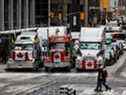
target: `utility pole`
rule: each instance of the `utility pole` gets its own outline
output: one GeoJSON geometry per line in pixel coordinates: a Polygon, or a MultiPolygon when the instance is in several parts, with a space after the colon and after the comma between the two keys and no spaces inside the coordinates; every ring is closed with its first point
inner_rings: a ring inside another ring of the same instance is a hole
{"type": "Polygon", "coordinates": [[[48,0],[48,28],[50,25],[50,23],[51,21],[50,17],[51,13],[50,15],[51,7],[51,0],[48,0]]]}
{"type": "Polygon", "coordinates": [[[85,0],[85,25],[87,28],[88,24],[88,0],[85,0]]]}
{"type": "Polygon", "coordinates": [[[64,0],[64,8],[63,6],[64,10],[63,8],[64,12],[63,10],[63,16],[64,24],[67,25],[67,1],[69,0],[64,0]]]}

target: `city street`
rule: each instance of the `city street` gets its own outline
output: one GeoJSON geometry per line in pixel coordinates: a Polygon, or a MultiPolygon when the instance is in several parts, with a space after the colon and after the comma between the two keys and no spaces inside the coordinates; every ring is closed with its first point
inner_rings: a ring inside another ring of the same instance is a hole
{"type": "MultiPolygon", "coordinates": [[[[96,95],[94,91],[94,90],[96,86],[96,81],[97,73],[95,72],[83,72],[77,73],[72,70],[72,72],[62,73],[63,72],[57,73],[59,72],[51,73],[47,73],[43,71],[36,73],[30,71],[16,72],[18,71],[8,72],[4,71],[5,66],[4,65],[0,65],[2,66],[0,72],[1,70],[0,77],[0,94],[3,95],[43,95],[58,95],[58,89],[61,87],[65,87],[72,88],[76,90],[76,95],[96,95]]],[[[126,53],[126,51],[114,65],[107,68],[109,73],[108,82],[111,87],[112,87],[112,91],[108,92],[103,92],[103,94],[101,95],[126,95],[126,73],[125,75],[126,69],[125,65],[126,66],[125,62],[126,58],[125,59],[126,53]]]]}
{"type": "Polygon", "coordinates": [[[126,0],[0,0],[0,95],[126,95],[126,0]]]}

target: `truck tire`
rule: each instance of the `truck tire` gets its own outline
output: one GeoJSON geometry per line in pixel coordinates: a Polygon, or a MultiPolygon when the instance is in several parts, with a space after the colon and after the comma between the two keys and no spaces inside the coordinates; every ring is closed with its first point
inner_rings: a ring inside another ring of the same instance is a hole
{"type": "Polygon", "coordinates": [[[47,67],[45,67],[45,71],[47,72],[51,72],[53,70],[51,68],[47,67]]]}
{"type": "Polygon", "coordinates": [[[33,63],[33,71],[38,72],[39,70],[39,66],[35,63],[33,63]]]}
{"type": "Polygon", "coordinates": [[[70,72],[71,71],[71,67],[67,67],[65,68],[67,72],[70,72]]]}
{"type": "Polygon", "coordinates": [[[80,72],[82,71],[78,68],[76,68],[76,72],[80,72]]]}
{"type": "Polygon", "coordinates": [[[105,59],[105,66],[110,66],[110,61],[107,59],[105,59]]]}

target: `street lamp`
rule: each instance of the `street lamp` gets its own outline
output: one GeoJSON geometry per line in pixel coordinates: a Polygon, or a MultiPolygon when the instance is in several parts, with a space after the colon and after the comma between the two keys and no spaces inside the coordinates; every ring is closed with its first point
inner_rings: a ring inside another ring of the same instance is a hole
{"type": "Polygon", "coordinates": [[[51,23],[50,16],[51,4],[51,0],[48,0],[48,26],[50,26],[50,21],[51,23]]]}

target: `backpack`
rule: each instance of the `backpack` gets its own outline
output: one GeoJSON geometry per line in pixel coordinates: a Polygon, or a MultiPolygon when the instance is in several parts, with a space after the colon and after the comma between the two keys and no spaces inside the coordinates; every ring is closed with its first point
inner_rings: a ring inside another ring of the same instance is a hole
{"type": "Polygon", "coordinates": [[[103,76],[104,78],[108,77],[108,73],[107,70],[103,70],[103,76]]]}

